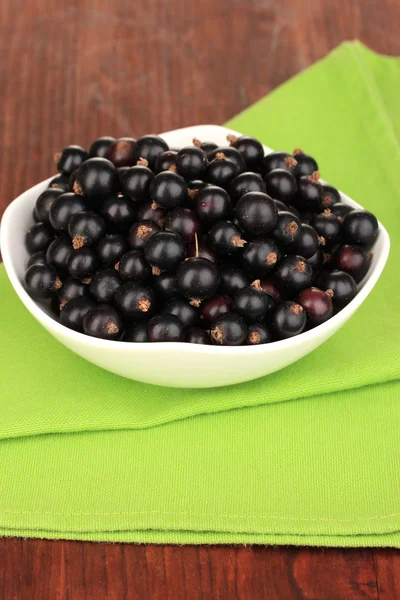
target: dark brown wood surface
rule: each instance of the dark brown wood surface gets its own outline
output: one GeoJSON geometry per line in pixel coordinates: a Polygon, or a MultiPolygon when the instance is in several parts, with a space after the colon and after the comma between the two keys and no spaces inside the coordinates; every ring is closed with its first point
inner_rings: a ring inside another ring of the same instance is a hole
{"type": "MultiPolygon", "coordinates": [[[[17,194],[53,173],[52,153],[69,143],[85,145],[99,135],[138,135],[202,123],[222,123],[324,55],[343,40],[357,38],[383,54],[400,55],[400,0],[147,0],[143,3],[125,0],[0,0],[0,213],[17,194]]],[[[144,546],[13,539],[0,539],[0,600],[93,599],[228,599],[395,600],[400,598],[400,552],[396,550],[338,549],[144,546]]]]}

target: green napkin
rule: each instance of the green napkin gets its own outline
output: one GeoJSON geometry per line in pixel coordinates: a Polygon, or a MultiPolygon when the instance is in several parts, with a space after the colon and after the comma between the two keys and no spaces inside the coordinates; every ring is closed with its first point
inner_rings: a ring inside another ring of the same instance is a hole
{"type": "Polygon", "coordinates": [[[233,129],[257,136],[272,148],[290,150],[299,145],[318,158],[322,176],[378,215],[391,234],[392,250],[386,270],[374,291],[350,322],[321,348],[299,362],[271,376],[233,387],[204,390],[175,390],[137,383],[114,376],[82,360],[56,342],[37,324],[18,301],[1,267],[0,272],[1,325],[0,339],[0,534],[70,539],[176,543],[257,543],[358,546],[400,546],[400,414],[399,359],[400,321],[399,286],[396,260],[400,259],[398,174],[400,170],[400,116],[397,111],[400,86],[400,61],[376,55],[358,43],[348,43],[228,123],[233,129]]]}

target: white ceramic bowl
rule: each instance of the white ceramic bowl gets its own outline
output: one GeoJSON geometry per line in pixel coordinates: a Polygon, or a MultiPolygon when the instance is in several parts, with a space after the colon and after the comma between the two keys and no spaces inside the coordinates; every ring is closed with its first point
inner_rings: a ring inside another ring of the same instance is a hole
{"type": "MultiPolygon", "coordinates": [[[[318,327],[293,338],[259,346],[224,347],[178,343],[152,343],[147,344],[107,341],[87,336],[64,327],[52,316],[46,304],[34,301],[25,290],[23,283],[28,257],[24,241],[26,231],[32,223],[32,211],[38,196],[48,185],[48,179],[28,190],[11,203],[4,214],[1,225],[1,251],[8,276],[18,296],[37,321],[65,346],[87,360],[107,370],[125,377],[157,385],[181,387],[208,387],[228,385],[254,379],[274,372],[300,359],[318,347],[343,326],[364,301],[376,283],[386,263],[390,245],[388,233],[379,223],[379,234],[374,248],[372,263],[366,278],[360,285],[359,293],[346,307],[332,318],[318,327]]],[[[194,137],[225,145],[227,133],[238,133],[219,126],[204,125],[177,130],[161,134],[171,147],[180,147],[191,144],[194,137]]],[[[343,201],[356,208],[362,207],[342,193],[343,201]]],[[[268,147],[264,147],[266,152],[272,152],[268,147]]]]}

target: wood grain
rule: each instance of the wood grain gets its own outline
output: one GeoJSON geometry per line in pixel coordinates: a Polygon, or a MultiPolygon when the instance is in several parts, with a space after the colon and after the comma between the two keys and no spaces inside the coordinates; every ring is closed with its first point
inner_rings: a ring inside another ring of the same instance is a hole
{"type": "MultiPolygon", "coordinates": [[[[222,123],[324,55],[343,40],[358,38],[378,52],[400,56],[400,4],[398,0],[224,0],[150,0],[146,2],[71,0],[0,0],[0,214],[17,194],[53,173],[52,153],[70,143],[86,144],[99,135],[139,135],[200,123],[222,123]]],[[[354,550],[301,548],[154,546],[11,539],[0,539],[0,600],[93,599],[224,599],[395,600],[400,598],[400,553],[396,550],[354,550]]]]}

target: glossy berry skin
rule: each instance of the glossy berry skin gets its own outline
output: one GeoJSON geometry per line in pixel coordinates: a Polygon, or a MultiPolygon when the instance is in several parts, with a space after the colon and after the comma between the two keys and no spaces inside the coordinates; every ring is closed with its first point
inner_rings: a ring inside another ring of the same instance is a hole
{"type": "Polygon", "coordinates": [[[67,270],[67,263],[73,249],[72,248],[71,241],[66,237],[59,237],[52,241],[47,250],[46,255],[46,260],[48,264],[55,268],[57,272],[62,273],[67,270]]]}
{"type": "Polygon", "coordinates": [[[83,320],[85,316],[95,305],[94,299],[82,296],[79,296],[68,301],[61,310],[60,315],[60,321],[62,325],[79,332],[83,332],[83,320]]]}
{"type": "Polygon", "coordinates": [[[333,314],[333,309],[331,297],[332,291],[325,292],[315,287],[311,287],[303,290],[299,293],[296,299],[296,302],[301,305],[306,313],[308,322],[313,326],[316,326],[331,318],[333,314]]]}
{"type": "Polygon", "coordinates": [[[150,237],[161,230],[159,226],[152,221],[148,220],[144,220],[142,221],[138,221],[132,225],[129,231],[128,237],[128,241],[131,248],[136,249],[143,249],[146,243],[150,237]]]}
{"type": "Polygon", "coordinates": [[[324,254],[324,253],[321,246],[319,247],[318,247],[315,253],[310,257],[304,257],[307,258],[307,259],[308,264],[313,268],[313,270],[321,269],[323,266],[325,261],[324,254]]]}
{"type": "Polygon", "coordinates": [[[246,273],[251,274],[253,278],[261,278],[269,274],[271,270],[275,268],[280,258],[280,250],[274,241],[268,238],[254,240],[248,243],[243,250],[241,256],[241,263],[246,273]]]}
{"type": "Polygon", "coordinates": [[[120,339],[123,331],[123,323],[121,317],[114,308],[106,304],[100,304],[90,309],[85,315],[83,319],[83,329],[85,334],[94,337],[112,341],[120,339]]]}
{"type": "Polygon", "coordinates": [[[171,166],[174,166],[176,160],[177,152],[172,150],[167,150],[169,151],[164,152],[158,156],[155,162],[154,169],[154,173],[158,174],[158,173],[169,170],[171,166]]]}
{"type": "Polygon", "coordinates": [[[187,200],[188,194],[188,189],[185,180],[179,175],[171,171],[165,171],[155,176],[150,185],[150,194],[154,207],[158,207],[167,210],[174,208],[182,204],[187,200]]]}
{"type": "Polygon", "coordinates": [[[239,314],[230,312],[232,313],[226,313],[217,317],[211,326],[210,335],[212,343],[216,345],[238,346],[244,344],[247,336],[247,329],[246,324],[242,317],[239,314]]]}
{"type": "Polygon", "coordinates": [[[88,159],[88,155],[86,151],[82,147],[74,145],[70,145],[62,150],[61,154],[56,154],[56,165],[59,172],[64,175],[68,176],[76,169],[80,167],[82,163],[88,159]]]}
{"type": "Polygon", "coordinates": [[[134,202],[141,203],[149,198],[150,188],[151,181],[154,179],[154,173],[146,166],[139,165],[126,169],[120,176],[120,188],[122,193],[134,202]]]}
{"type": "Polygon", "coordinates": [[[241,153],[236,149],[232,146],[228,146],[224,147],[219,147],[215,149],[208,154],[208,160],[211,161],[216,158],[217,153],[221,153],[225,155],[225,157],[231,160],[236,166],[238,170],[238,173],[243,173],[246,169],[246,164],[244,159],[241,153]]]}
{"type": "Polygon", "coordinates": [[[330,210],[331,210],[332,214],[336,215],[342,222],[346,215],[353,211],[354,209],[350,206],[340,202],[333,205],[330,210]]]}
{"type": "Polygon", "coordinates": [[[58,291],[57,296],[58,306],[58,310],[61,311],[68,302],[74,298],[87,297],[89,296],[89,286],[73,278],[67,278],[63,283],[62,288],[58,291]]]}
{"type": "Polygon", "coordinates": [[[145,259],[153,268],[153,274],[159,274],[163,271],[171,272],[184,260],[185,254],[185,247],[183,241],[178,234],[170,232],[160,232],[153,235],[146,243],[144,249],[145,259]]]}
{"type": "Polygon", "coordinates": [[[68,229],[69,234],[72,240],[72,245],[75,250],[84,246],[92,246],[97,244],[104,235],[106,228],[105,223],[102,217],[95,213],[90,211],[83,211],[72,216],[69,222],[68,229]]]}
{"type": "Polygon", "coordinates": [[[187,182],[188,186],[188,193],[187,206],[192,207],[194,206],[193,201],[197,196],[199,192],[207,187],[211,186],[210,185],[209,183],[199,179],[195,179],[187,182]]]}
{"type": "Polygon", "coordinates": [[[82,197],[72,193],[64,193],[56,198],[49,208],[49,220],[52,227],[59,232],[68,232],[68,225],[70,220],[73,215],[87,209],[86,203],[82,197]]]}
{"type": "Polygon", "coordinates": [[[293,152],[293,155],[297,162],[297,170],[298,176],[310,176],[313,172],[318,171],[318,165],[314,158],[299,149],[295,149],[293,152]]]}
{"type": "Polygon", "coordinates": [[[307,320],[305,311],[300,305],[292,301],[285,301],[274,308],[271,315],[270,321],[270,325],[276,339],[280,340],[289,338],[300,334],[305,328],[307,320]]]}
{"type": "Polygon", "coordinates": [[[249,323],[253,323],[265,319],[268,311],[274,306],[275,302],[271,297],[262,290],[260,286],[257,287],[249,286],[238,291],[235,296],[233,302],[233,310],[238,313],[249,323]]]}
{"type": "Polygon", "coordinates": [[[164,218],[166,214],[166,210],[164,210],[159,207],[153,206],[153,202],[150,200],[139,206],[138,211],[136,217],[138,221],[148,220],[152,221],[157,224],[161,227],[163,224],[164,218]]]}
{"type": "Polygon", "coordinates": [[[304,176],[299,178],[297,183],[298,187],[296,198],[296,206],[300,211],[320,212],[322,205],[322,186],[310,176],[304,176]]]}
{"type": "Polygon", "coordinates": [[[205,301],[202,305],[201,310],[201,319],[206,322],[210,323],[216,318],[222,314],[232,312],[233,308],[233,304],[231,299],[227,296],[220,295],[218,296],[214,296],[205,301]]]}
{"type": "Polygon", "coordinates": [[[246,242],[241,236],[241,232],[240,228],[230,221],[219,221],[209,230],[208,239],[210,245],[216,252],[220,256],[230,256],[245,246],[246,242]]]}
{"type": "Polygon", "coordinates": [[[266,187],[264,182],[262,178],[259,174],[250,172],[243,172],[233,179],[229,187],[230,195],[235,204],[244,194],[251,192],[257,192],[266,193],[266,187]]]}
{"type": "Polygon", "coordinates": [[[91,145],[89,151],[89,158],[97,157],[106,158],[109,147],[117,140],[113,137],[107,136],[103,136],[96,139],[91,145]]]}
{"type": "Polygon", "coordinates": [[[274,201],[267,195],[260,192],[248,192],[242,196],[237,203],[235,210],[236,217],[241,228],[253,237],[257,237],[264,236],[273,230],[277,224],[278,216],[278,212],[274,201]]]}
{"type": "Polygon", "coordinates": [[[154,277],[152,282],[152,286],[154,291],[157,298],[161,300],[168,300],[178,295],[179,293],[176,283],[175,275],[170,273],[162,273],[159,275],[154,277]]]}
{"type": "Polygon", "coordinates": [[[142,252],[138,250],[130,250],[122,256],[116,267],[120,277],[124,282],[129,281],[148,281],[150,278],[151,270],[148,264],[145,260],[142,252]]]}
{"type": "Polygon", "coordinates": [[[244,272],[241,268],[235,265],[223,265],[220,269],[220,284],[218,292],[219,294],[226,295],[233,298],[237,291],[249,285],[250,283],[250,279],[244,272]]]}
{"type": "Polygon", "coordinates": [[[370,265],[371,255],[362,248],[357,246],[345,245],[336,249],[331,259],[331,263],[334,269],[346,272],[352,276],[356,283],[359,283],[364,277],[366,275],[370,265]]]}
{"type": "Polygon", "coordinates": [[[248,325],[248,329],[246,341],[246,345],[258,345],[273,342],[273,337],[269,329],[264,325],[256,323],[248,325]]]}
{"type": "Polygon", "coordinates": [[[235,136],[229,135],[227,138],[231,145],[241,153],[249,170],[259,167],[264,157],[264,149],[260,142],[255,138],[248,136],[241,136],[237,138],[235,136]]]}
{"type": "Polygon", "coordinates": [[[175,161],[177,172],[183,177],[188,180],[197,179],[201,179],[205,172],[207,167],[207,159],[205,153],[199,148],[190,146],[180,149],[176,156],[176,161],[175,161]]]}
{"type": "Polygon", "coordinates": [[[217,153],[215,158],[208,165],[205,177],[209,183],[223,188],[227,188],[233,179],[239,174],[239,170],[236,164],[222,153],[217,153]]]}
{"type": "Polygon", "coordinates": [[[109,267],[97,271],[92,280],[89,286],[89,289],[92,296],[97,302],[108,304],[112,303],[116,292],[122,284],[121,279],[116,270],[109,267]]]}
{"type": "Polygon", "coordinates": [[[314,228],[306,224],[302,224],[298,236],[290,248],[294,251],[293,252],[308,259],[312,257],[316,253],[320,243],[318,236],[314,228]]]}
{"type": "Polygon", "coordinates": [[[31,255],[29,259],[27,264],[27,268],[28,268],[33,265],[46,265],[47,263],[46,256],[46,252],[44,251],[38,251],[31,255]]]}
{"type": "Polygon", "coordinates": [[[199,312],[197,308],[192,305],[185,299],[181,297],[176,297],[170,299],[162,310],[162,314],[171,314],[179,318],[179,319],[184,325],[188,327],[193,326],[197,324],[199,320],[199,312]]]}
{"type": "Polygon", "coordinates": [[[113,225],[119,230],[124,231],[128,229],[133,223],[136,217],[136,206],[128,197],[112,195],[105,199],[100,208],[100,212],[103,218],[109,223],[113,225]]]}
{"type": "Polygon", "coordinates": [[[269,277],[270,278],[265,278],[256,281],[252,283],[253,287],[256,286],[260,286],[263,291],[267,294],[277,303],[283,302],[284,296],[281,288],[273,278],[269,277]]]}
{"type": "Polygon", "coordinates": [[[147,333],[149,342],[179,342],[184,341],[185,327],[177,316],[169,314],[164,314],[162,315],[157,315],[150,320],[147,326],[147,333]]]}
{"type": "Polygon", "coordinates": [[[214,263],[218,263],[218,259],[215,251],[205,244],[199,243],[196,248],[196,244],[191,244],[186,247],[186,258],[192,258],[197,256],[198,257],[206,259],[214,263]]]}
{"type": "Polygon", "coordinates": [[[189,258],[180,264],[176,273],[177,286],[182,295],[189,299],[193,303],[199,303],[204,299],[209,298],[215,294],[219,285],[219,276],[218,271],[214,263],[202,258],[189,258]]]}
{"type": "Polygon", "coordinates": [[[291,293],[295,293],[310,286],[312,281],[313,271],[305,258],[298,255],[288,255],[281,260],[277,266],[275,273],[275,276],[279,284],[286,290],[291,293]]]}
{"type": "Polygon", "coordinates": [[[201,142],[199,140],[195,139],[193,141],[194,145],[198,147],[203,150],[207,157],[219,146],[217,144],[211,141],[207,141],[201,142]]]}
{"type": "Polygon", "coordinates": [[[27,232],[25,238],[26,246],[29,252],[33,253],[37,252],[41,250],[46,250],[54,238],[54,232],[49,225],[45,223],[39,222],[30,227],[27,232]]]}
{"type": "Polygon", "coordinates": [[[139,281],[129,281],[118,288],[114,298],[114,303],[118,311],[128,320],[137,320],[150,315],[153,311],[155,303],[155,297],[152,288],[144,283],[139,281]]]}
{"type": "Polygon", "coordinates": [[[365,248],[370,248],[375,241],[378,233],[378,222],[375,216],[371,212],[363,210],[353,210],[344,218],[342,230],[345,242],[349,244],[355,244],[365,248]]]}
{"type": "Polygon", "coordinates": [[[333,271],[326,274],[324,278],[324,288],[333,290],[332,303],[335,310],[340,310],[346,306],[357,294],[357,288],[354,280],[351,275],[343,271],[333,271]]]}
{"type": "Polygon", "coordinates": [[[90,158],[80,166],[76,174],[75,183],[73,189],[76,194],[80,195],[97,204],[99,200],[112,194],[118,188],[118,172],[112,162],[104,158],[90,158]]]}
{"type": "Polygon", "coordinates": [[[323,245],[325,250],[329,251],[333,246],[338,244],[340,240],[342,226],[336,215],[332,214],[330,210],[326,209],[321,213],[315,216],[311,224],[320,238],[323,238],[323,245]]]}
{"type": "Polygon", "coordinates": [[[262,163],[262,168],[264,175],[276,169],[281,169],[285,170],[294,175],[298,174],[297,173],[297,162],[294,157],[289,154],[285,152],[278,151],[276,152],[272,152],[264,157],[262,163]]]}
{"type": "Polygon", "coordinates": [[[36,202],[34,211],[35,217],[38,222],[49,223],[49,214],[50,208],[55,199],[63,194],[63,190],[58,188],[48,188],[40,194],[36,202]]]}
{"type": "Polygon", "coordinates": [[[229,218],[231,211],[231,200],[227,191],[220,187],[210,185],[201,190],[197,195],[194,202],[196,214],[197,214],[200,220],[208,224],[220,220],[229,218]]]}
{"type": "Polygon", "coordinates": [[[86,247],[79,248],[81,249],[73,250],[70,254],[67,263],[68,271],[70,276],[83,281],[84,280],[92,277],[97,269],[98,263],[96,254],[92,248],[86,247]]]}
{"type": "Polygon", "coordinates": [[[322,197],[321,204],[322,210],[327,209],[331,209],[336,204],[341,202],[341,197],[339,191],[335,188],[326,184],[322,184],[322,197]]]}
{"type": "Polygon", "coordinates": [[[290,244],[294,243],[299,239],[302,226],[300,220],[293,214],[287,211],[282,211],[278,213],[278,219],[272,234],[273,239],[279,244],[283,246],[287,246],[290,244]]]}
{"type": "Polygon", "coordinates": [[[46,265],[36,264],[28,268],[25,275],[25,281],[26,287],[30,295],[35,298],[50,298],[54,292],[61,288],[62,283],[53,267],[46,265]]]}
{"type": "Polygon", "coordinates": [[[63,192],[67,192],[69,190],[68,181],[68,177],[64,175],[60,174],[56,176],[49,182],[48,187],[48,189],[59,189],[63,191],[63,192]]]}
{"type": "Polygon", "coordinates": [[[297,190],[296,178],[289,172],[283,169],[276,169],[269,172],[265,177],[265,184],[267,193],[273,198],[288,204],[295,195],[297,190]]]}
{"type": "Polygon", "coordinates": [[[139,322],[124,332],[123,341],[128,342],[140,343],[144,343],[148,342],[147,329],[147,322],[139,322]]]}
{"type": "Polygon", "coordinates": [[[209,334],[205,330],[198,327],[190,327],[186,333],[185,342],[195,344],[211,345],[211,340],[209,334]]]}
{"type": "Polygon", "coordinates": [[[195,212],[189,208],[179,207],[169,212],[164,222],[164,227],[165,231],[169,231],[177,233],[182,239],[185,245],[194,243],[196,236],[200,236],[201,226],[200,221],[195,212]]]}
{"type": "Polygon", "coordinates": [[[161,137],[154,135],[147,135],[138,139],[136,143],[135,150],[135,162],[142,158],[148,161],[150,169],[152,169],[158,156],[163,153],[169,150],[168,145],[161,137]]]}
{"type": "Polygon", "coordinates": [[[125,237],[120,234],[110,234],[101,239],[97,246],[96,251],[97,255],[100,262],[110,266],[114,266],[119,261],[121,257],[128,249],[128,244],[125,237]]]}
{"type": "Polygon", "coordinates": [[[106,158],[112,162],[116,168],[126,167],[130,167],[136,163],[135,156],[136,141],[134,138],[124,137],[116,140],[110,144],[107,150],[105,158],[106,158]]]}

